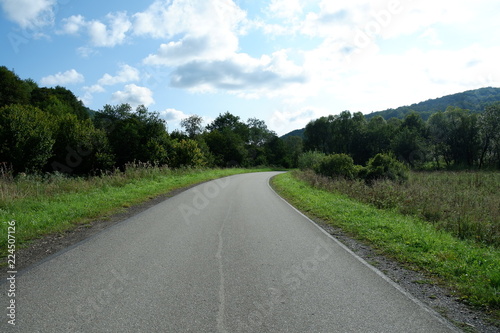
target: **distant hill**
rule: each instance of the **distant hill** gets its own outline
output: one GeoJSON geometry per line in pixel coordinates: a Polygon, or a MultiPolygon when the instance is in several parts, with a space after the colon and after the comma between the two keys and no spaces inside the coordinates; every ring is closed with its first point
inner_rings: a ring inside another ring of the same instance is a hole
{"type": "Polygon", "coordinates": [[[305,128],[301,129],[298,129],[293,131],[286,134],[281,137],[282,139],[291,136],[298,136],[302,138],[303,138],[303,133],[304,135],[305,128]]]}
{"type": "MultiPolygon", "coordinates": [[[[425,121],[434,113],[441,111],[445,111],[448,106],[453,106],[472,111],[470,112],[478,113],[483,111],[485,106],[491,103],[500,101],[500,88],[487,87],[474,90],[467,91],[421,102],[406,106],[399,107],[395,109],[389,109],[382,111],[373,112],[369,114],[365,115],[366,119],[370,119],[376,116],[381,116],[385,119],[396,118],[402,119],[410,112],[414,111],[420,114],[425,121]]],[[[282,138],[289,136],[298,136],[303,137],[304,129],[298,129],[282,136],[282,138]]]]}
{"type": "Polygon", "coordinates": [[[420,114],[425,121],[434,113],[441,111],[445,111],[448,106],[453,106],[469,110],[472,112],[478,113],[483,111],[485,106],[490,103],[500,101],[500,88],[488,87],[445,96],[440,98],[432,99],[422,102],[406,106],[399,107],[395,109],[388,109],[383,111],[373,112],[365,116],[368,120],[376,116],[382,116],[384,119],[397,118],[403,119],[408,113],[414,111],[420,114]]]}

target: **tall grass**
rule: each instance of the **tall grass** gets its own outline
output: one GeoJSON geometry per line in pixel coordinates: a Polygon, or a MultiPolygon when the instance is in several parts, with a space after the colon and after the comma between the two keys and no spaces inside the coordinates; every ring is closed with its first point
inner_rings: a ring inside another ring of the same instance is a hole
{"type": "Polygon", "coordinates": [[[458,238],[473,240],[480,243],[500,247],[500,172],[453,172],[447,171],[425,172],[412,172],[409,181],[403,184],[382,180],[377,181],[369,186],[362,181],[339,179],[333,179],[319,176],[311,171],[298,172],[296,176],[319,188],[342,193],[362,202],[368,203],[382,209],[394,209],[404,214],[418,217],[432,224],[438,229],[443,229],[450,232],[458,238]]]}

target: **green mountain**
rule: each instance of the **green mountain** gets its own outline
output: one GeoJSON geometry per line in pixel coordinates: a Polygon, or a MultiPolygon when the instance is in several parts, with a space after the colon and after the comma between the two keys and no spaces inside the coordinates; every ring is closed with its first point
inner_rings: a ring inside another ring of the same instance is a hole
{"type": "MultiPolygon", "coordinates": [[[[376,116],[382,116],[384,119],[397,118],[403,119],[407,114],[414,111],[420,114],[425,122],[434,112],[445,111],[448,106],[453,106],[469,110],[475,113],[479,113],[483,111],[485,106],[492,103],[500,101],[500,88],[487,87],[474,90],[467,91],[421,102],[406,106],[399,107],[394,109],[389,109],[375,112],[365,115],[366,119],[370,119],[376,116]]],[[[298,136],[303,137],[304,129],[298,129],[282,136],[282,138],[289,136],[298,136]]]]}
{"type": "Polygon", "coordinates": [[[422,102],[406,106],[399,107],[395,109],[388,109],[383,111],[373,112],[365,116],[369,119],[376,116],[381,116],[386,119],[395,118],[403,119],[408,113],[414,111],[420,114],[425,122],[432,114],[441,111],[445,111],[448,106],[453,106],[472,111],[470,112],[478,113],[483,111],[486,105],[495,102],[500,101],[500,88],[488,87],[445,96],[440,98],[432,99],[422,102]]]}

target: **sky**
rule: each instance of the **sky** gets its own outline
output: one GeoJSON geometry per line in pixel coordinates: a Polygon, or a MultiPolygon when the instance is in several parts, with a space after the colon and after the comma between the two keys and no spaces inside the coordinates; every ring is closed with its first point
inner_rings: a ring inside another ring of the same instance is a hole
{"type": "Polygon", "coordinates": [[[31,78],[41,86],[63,86],[71,90],[89,109],[98,110],[107,104],[129,103],[134,107],[143,104],[166,120],[169,132],[180,128],[180,120],[196,114],[204,118],[205,126],[227,110],[246,122],[250,117],[264,120],[270,129],[280,135],[305,126],[309,121],[346,110],[367,113],[393,108],[472,89],[490,86],[500,88],[500,1],[496,0],[166,0],[134,1],[128,0],[0,0],[0,65],[15,71],[22,79],[31,78]]]}

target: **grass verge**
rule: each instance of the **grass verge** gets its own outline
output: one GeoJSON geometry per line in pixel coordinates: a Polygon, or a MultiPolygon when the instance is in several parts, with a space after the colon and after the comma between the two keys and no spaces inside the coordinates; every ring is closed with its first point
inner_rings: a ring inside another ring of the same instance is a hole
{"type": "Polygon", "coordinates": [[[446,231],[436,229],[430,224],[415,217],[406,216],[394,210],[382,210],[368,204],[359,202],[339,193],[318,189],[294,177],[294,172],[275,176],[272,182],[278,193],[299,209],[310,216],[319,218],[330,224],[340,228],[360,239],[370,243],[381,252],[394,258],[413,269],[425,272],[456,292],[462,299],[470,304],[483,307],[498,319],[500,315],[500,251],[492,247],[481,246],[471,241],[459,240],[446,231]]]}
{"type": "Polygon", "coordinates": [[[9,221],[16,220],[15,239],[17,248],[25,246],[29,241],[53,233],[62,232],[75,227],[75,225],[92,219],[103,218],[133,205],[138,204],[170,191],[206,181],[231,175],[251,172],[270,171],[269,169],[243,169],[175,170],[156,168],[145,168],[139,167],[130,169],[123,173],[118,173],[85,179],[81,178],[53,177],[42,179],[38,178],[1,180],[5,194],[9,188],[11,196],[4,196],[0,202],[0,256],[4,258],[7,254],[7,233],[9,221]]]}

